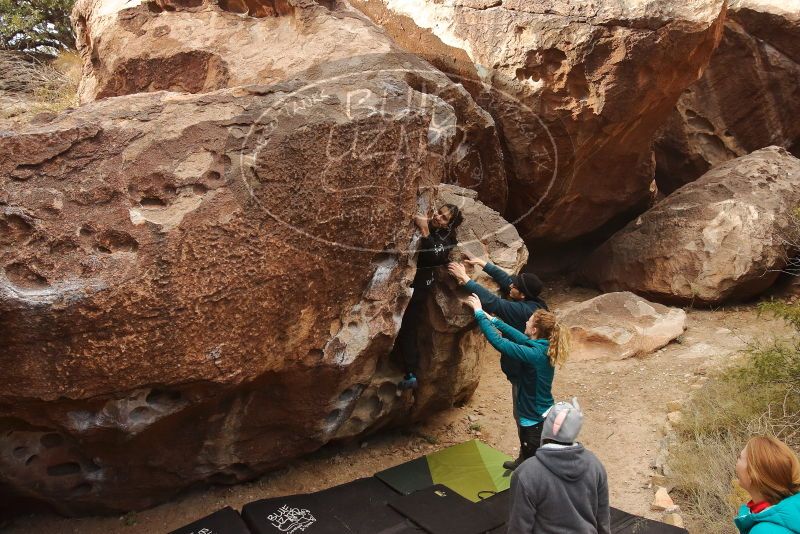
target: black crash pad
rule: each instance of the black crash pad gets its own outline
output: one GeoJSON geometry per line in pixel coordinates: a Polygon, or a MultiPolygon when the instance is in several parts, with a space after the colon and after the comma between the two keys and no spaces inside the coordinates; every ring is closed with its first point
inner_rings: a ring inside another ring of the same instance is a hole
{"type": "Polygon", "coordinates": [[[168,534],[252,534],[238,513],[230,507],[226,507],[218,511],[205,517],[173,531],[168,534]]]}
{"type": "Polygon", "coordinates": [[[495,516],[503,519],[503,524],[490,531],[490,534],[507,534],[507,527],[506,523],[509,517],[511,502],[510,496],[512,490],[506,490],[495,494],[485,496],[484,499],[476,504],[480,507],[491,512],[495,516]]]}
{"type": "Polygon", "coordinates": [[[613,534],[688,534],[688,530],[660,522],[648,519],[619,510],[611,507],[611,530],[613,534]]]}
{"type": "MultiPolygon", "coordinates": [[[[648,519],[625,512],[615,508],[611,507],[610,514],[611,530],[612,534],[688,534],[687,530],[660,522],[648,519]]],[[[510,513],[511,503],[511,490],[507,490],[488,497],[477,505],[490,509],[495,514],[507,519],[510,513]]],[[[508,531],[505,524],[491,531],[491,534],[504,534],[508,531]]]]}
{"type": "Polygon", "coordinates": [[[444,485],[435,485],[389,501],[389,505],[431,534],[483,534],[503,524],[506,520],[497,516],[489,509],[470,501],[444,485]]]}
{"type": "Polygon", "coordinates": [[[253,534],[419,534],[425,532],[386,504],[389,500],[396,498],[400,495],[375,477],[368,477],[313,493],[259,500],[245,505],[242,510],[242,516],[253,534]]]}

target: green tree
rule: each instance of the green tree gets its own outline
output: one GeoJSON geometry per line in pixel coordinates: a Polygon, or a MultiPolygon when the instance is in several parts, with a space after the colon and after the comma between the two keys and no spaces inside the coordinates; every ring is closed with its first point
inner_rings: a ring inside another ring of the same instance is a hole
{"type": "Polygon", "coordinates": [[[0,0],[0,49],[21,51],[40,54],[55,55],[61,50],[75,48],[75,35],[70,23],[69,15],[75,0],[0,0]]]}

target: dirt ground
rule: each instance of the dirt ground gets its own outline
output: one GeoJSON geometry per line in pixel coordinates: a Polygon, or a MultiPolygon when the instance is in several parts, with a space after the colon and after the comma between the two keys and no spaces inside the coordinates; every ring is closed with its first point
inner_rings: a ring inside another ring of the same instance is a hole
{"type": "MultiPolygon", "coordinates": [[[[724,365],[748,343],[768,335],[789,335],[789,329],[780,322],[759,317],[752,305],[708,311],[688,310],[688,329],[677,341],[646,357],[621,361],[573,361],[555,374],[554,397],[561,401],[577,395],[586,415],[581,441],[603,461],[609,474],[612,507],[659,520],[662,514],[650,510],[653,493],[648,484],[664,427],[667,401],[686,399],[719,367],[724,365]]],[[[472,399],[464,406],[449,410],[412,429],[384,433],[352,445],[330,446],[250,483],[192,491],[178,499],[151,509],[118,517],[63,518],[51,515],[19,517],[5,532],[19,534],[52,534],[165,533],[227,505],[239,509],[248,502],[262,498],[319,490],[358,478],[436,450],[477,437],[492,446],[515,456],[519,446],[511,413],[510,386],[499,369],[499,356],[493,351],[483,359],[480,385],[472,399]]],[[[597,294],[588,290],[572,288],[549,288],[551,307],[557,308],[567,302],[585,300],[597,294]]]]}

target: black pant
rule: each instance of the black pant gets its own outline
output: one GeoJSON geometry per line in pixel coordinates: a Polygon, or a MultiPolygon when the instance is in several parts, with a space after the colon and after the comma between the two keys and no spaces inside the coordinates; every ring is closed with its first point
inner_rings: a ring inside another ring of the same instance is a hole
{"type": "Polygon", "coordinates": [[[396,343],[399,348],[402,355],[406,373],[416,373],[419,364],[420,356],[418,345],[418,338],[419,322],[424,319],[425,304],[429,292],[421,288],[416,288],[413,293],[402,319],[401,326],[397,338],[396,343]]]}
{"type": "Polygon", "coordinates": [[[540,445],[543,426],[543,422],[532,426],[518,426],[521,448],[521,455],[525,460],[533,456],[534,456],[540,445]]]}

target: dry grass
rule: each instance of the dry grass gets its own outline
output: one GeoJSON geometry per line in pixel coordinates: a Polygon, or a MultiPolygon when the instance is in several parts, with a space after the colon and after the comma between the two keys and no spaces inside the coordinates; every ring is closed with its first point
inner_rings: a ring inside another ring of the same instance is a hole
{"type": "Polygon", "coordinates": [[[13,119],[17,122],[25,121],[37,113],[46,112],[56,113],[77,105],[77,90],[81,72],[81,61],[76,52],[62,52],[56,59],[47,61],[8,51],[0,51],[0,99],[4,104],[0,115],[0,119],[13,119]]]}
{"type": "MultiPolygon", "coordinates": [[[[712,534],[736,533],[732,520],[739,506],[748,500],[747,494],[735,483],[734,466],[741,450],[750,436],[768,434],[784,440],[796,450],[800,450],[800,381],[800,345],[773,343],[751,348],[733,368],[719,375],[697,394],[685,407],[683,420],[677,428],[677,440],[670,450],[669,465],[673,473],[672,478],[689,523],[697,531],[712,534]]],[[[781,313],[781,308],[772,306],[769,310],[790,318],[797,311],[793,306],[787,314],[781,313]]]]}

